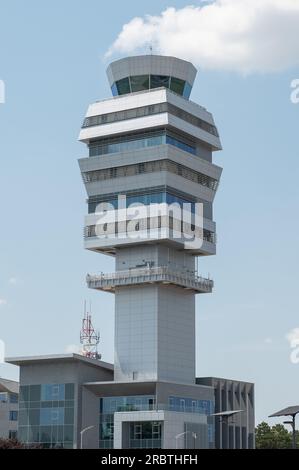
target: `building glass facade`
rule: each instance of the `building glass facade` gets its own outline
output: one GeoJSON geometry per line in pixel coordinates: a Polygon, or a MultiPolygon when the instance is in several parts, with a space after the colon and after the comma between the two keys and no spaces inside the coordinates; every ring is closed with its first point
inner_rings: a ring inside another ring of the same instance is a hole
{"type": "Polygon", "coordinates": [[[156,405],[156,399],[154,395],[147,395],[141,396],[131,396],[109,397],[100,398],[100,417],[99,440],[99,448],[113,448],[114,430],[114,413],[122,411],[143,411],[154,410],[156,405]]]}
{"type": "MultiPolygon", "coordinates": [[[[190,398],[173,396],[169,396],[169,410],[173,411],[204,414],[204,415],[209,416],[213,414],[215,409],[215,405],[213,400],[201,400],[190,398]]],[[[215,441],[215,429],[214,420],[212,417],[208,419],[208,441],[210,446],[212,447],[215,441]]]]}
{"type": "Polygon", "coordinates": [[[214,401],[210,400],[201,400],[190,398],[173,396],[169,396],[169,409],[172,411],[176,411],[192,413],[197,413],[206,415],[210,415],[214,413],[214,401]]]}
{"type": "MultiPolygon", "coordinates": [[[[100,399],[100,415],[99,448],[113,448],[114,432],[114,412],[120,412],[137,411],[166,410],[175,412],[190,413],[196,413],[208,416],[208,439],[210,446],[213,447],[215,433],[213,417],[209,417],[214,413],[214,400],[202,400],[190,398],[173,396],[169,396],[168,404],[157,404],[155,395],[148,395],[146,396],[133,396],[105,397],[100,399]]],[[[143,421],[137,421],[129,424],[129,442],[130,448],[161,448],[163,435],[162,437],[163,426],[161,422],[151,421],[141,422],[143,421]]]]}
{"type": "Polygon", "coordinates": [[[184,151],[196,155],[196,146],[188,144],[181,139],[179,139],[165,130],[157,132],[152,132],[121,137],[108,139],[103,139],[92,142],[89,147],[89,156],[92,157],[114,153],[133,151],[164,144],[172,145],[184,151]]]}
{"type": "MultiPolygon", "coordinates": [[[[147,193],[142,192],[130,193],[126,194],[126,205],[127,209],[132,204],[141,204],[145,205],[166,203],[171,204],[178,203],[182,208],[183,204],[190,204],[190,207],[185,207],[184,210],[191,210],[194,214],[195,210],[195,202],[190,199],[184,198],[172,193],[168,191],[151,191],[147,193]]],[[[119,209],[119,202],[117,193],[113,195],[97,196],[90,197],[88,201],[88,213],[96,213],[98,204],[110,204],[112,207],[107,206],[107,208],[101,206],[101,210],[105,209],[108,210],[113,208],[115,209],[119,209]]],[[[121,196],[125,195],[122,191],[121,196]]]]}
{"type": "Polygon", "coordinates": [[[163,426],[162,422],[158,421],[140,421],[136,422],[129,423],[129,448],[134,449],[140,448],[161,449],[162,447],[162,432],[163,426]]]}
{"type": "Polygon", "coordinates": [[[49,384],[21,386],[20,391],[19,414],[19,440],[25,443],[37,443],[46,448],[72,448],[74,440],[74,394],[75,388],[73,383],[66,384],[49,384]]]}

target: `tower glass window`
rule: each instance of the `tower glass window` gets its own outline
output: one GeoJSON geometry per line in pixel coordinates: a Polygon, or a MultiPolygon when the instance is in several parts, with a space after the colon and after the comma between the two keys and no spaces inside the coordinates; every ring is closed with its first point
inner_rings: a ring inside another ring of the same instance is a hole
{"type": "Polygon", "coordinates": [[[169,89],[175,93],[188,99],[189,99],[192,87],[188,82],[173,76],[152,74],[150,75],[136,75],[123,78],[113,83],[111,87],[112,92],[113,96],[121,95],[153,89],[164,87],[169,89]]]}
{"type": "Polygon", "coordinates": [[[149,89],[149,75],[140,75],[138,76],[134,76],[130,77],[131,87],[132,92],[137,92],[147,90],[149,89]]]}
{"type": "Polygon", "coordinates": [[[126,94],[130,93],[131,91],[130,84],[128,76],[127,78],[122,79],[118,81],[116,85],[117,87],[118,93],[119,95],[126,94]]]}
{"type": "Polygon", "coordinates": [[[184,151],[196,155],[196,148],[195,144],[189,143],[181,137],[177,136],[169,131],[165,130],[155,131],[146,133],[130,135],[107,139],[100,139],[90,143],[89,150],[89,156],[92,157],[114,153],[125,152],[143,149],[149,147],[165,144],[172,145],[184,151]]]}
{"type": "Polygon", "coordinates": [[[176,93],[180,95],[183,95],[184,93],[185,82],[183,80],[173,77],[171,77],[170,85],[170,89],[176,93]]]}
{"type": "MultiPolygon", "coordinates": [[[[134,204],[141,204],[145,205],[166,203],[171,204],[178,203],[182,208],[185,204],[184,210],[191,210],[194,214],[195,210],[195,202],[190,199],[185,198],[178,195],[173,192],[162,190],[153,190],[150,192],[141,191],[133,194],[127,193],[126,198],[126,208],[134,204]]],[[[119,209],[119,201],[117,193],[116,194],[103,196],[93,196],[89,198],[88,205],[89,209],[89,213],[93,213],[100,210],[99,209],[103,210],[105,205],[98,207],[99,204],[109,204],[105,209],[108,210],[113,208],[115,209],[119,209]]],[[[123,192],[120,194],[123,195],[123,192]]]]}
{"type": "Polygon", "coordinates": [[[170,78],[169,76],[157,75],[151,75],[150,80],[150,88],[152,89],[156,88],[163,87],[169,88],[170,78]]]}

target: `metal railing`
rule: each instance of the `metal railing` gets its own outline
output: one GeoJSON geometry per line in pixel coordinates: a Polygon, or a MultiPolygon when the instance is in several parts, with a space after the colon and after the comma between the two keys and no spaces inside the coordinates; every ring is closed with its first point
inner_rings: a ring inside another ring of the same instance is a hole
{"type": "Polygon", "coordinates": [[[119,271],[112,273],[96,275],[87,275],[87,281],[88,287],[101,290],[114,290],[114,287],[140,284],[145,283],[166,283],[178,285],[185,288],[194,290],[201,293],[211,293],[214,285],[212,280],[201,277],[195,274],[182,271],[174,271],[165,265],[161,267],[137,268],[133,268],[129,270],[119,271]]]}
{"type": "Polygon", "coordinates": [[[180,406],[172,405],[165,403],[157,403],[150,405],[146,404],[142,405],[128,405],[118,406],[113,410],[101,414],[106,415],[112,415],[115,413],[123,413],[145,411],[156,411],[154,412],[162,411],[166,411],[182,413],[188,413],[204,415],[209,416],[211,413],[205,407],[201,406],[180,406]]]}
{"type": "Polygon", "coordinates": [[[136,439],[130,439],[129,442],[129,448],[132,449],[137,449],[139,448],[144,449],[161,449],[162,447],[162,439],[160,438],[155,438],[141,439],[143,438],[138,439],[134,438],[136,439]]]}

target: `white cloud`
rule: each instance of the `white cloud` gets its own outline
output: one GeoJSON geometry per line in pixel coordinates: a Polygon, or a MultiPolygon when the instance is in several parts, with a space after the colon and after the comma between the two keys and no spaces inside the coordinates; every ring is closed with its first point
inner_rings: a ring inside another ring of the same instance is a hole
{"type": "Polygon", "coordinates": [[[269,338],[265,338],[264,342],[266,343],[264,344],[272,344],[273,342],[272,338],[268,337],[269,338]]]}
{"type": "Polygon", "coordinates": [[[6,299],[0,298],[0,306],[5,305],[7,304],[7,300],[6,299]]]}
{"type": "Polygon", "coordinates": [[[9,283],[13,285],[16,285],[18,281],[19,280],[15,277],[11,277],[10,279],[9,277],[9,283]]]}
{"type": "Polygon", "coordinates": [[[293,348],[297,346],[299,346],[299,328],[294,328],[286,335],[286,339],[287,339],[289,343],[291,348],[293,348]]]}
{"type": "Polygon", "coordinates": [[[136,17],[123,26],[122,30],[106,54],[107,58],[113,54],[149,53],[149,45],[152,44],[154,52],[168,55],[172,55],[192,61],[196,65],[202,68],[227,70],[248,73],[261,72],[259,73],[275,72],[299,65],[299,42],[298,38],[299,20],[299,0],[216,0],[210,3],[202,2],[200,6],[187,6],[180,9],[168,8],[158,16],[136,17]]]}
{"type": "Polygon", "coordinates": [[[82,348],[79,346],[74,344],[70,344],[65,347],[65,352],[69,354],[75,353],[76,354],[82,354],[82,348]]]}

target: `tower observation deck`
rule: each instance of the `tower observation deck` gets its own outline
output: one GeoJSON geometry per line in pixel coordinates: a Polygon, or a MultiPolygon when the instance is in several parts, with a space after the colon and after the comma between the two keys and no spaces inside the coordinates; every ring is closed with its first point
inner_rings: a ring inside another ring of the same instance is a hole
{"type": "Polygon", "coordinates": [[[91,288],[115,294],[115,381],[166,381],[190,384],[195,383],[195,293],[212,293],[213,281],[199,276],[198,261],[203,256],[214,255],[216,251],[216,228],[213,219],[213,203],[222,170],[212,162],[212,153],[221,149],[220,139],[212,116],[206,109],[189,100],[197,71],[191,63],[172,57],[147,55],[126,58],[113,62],[108,68],[107,73],[113,97],[90,105],[80,132],[79,140],[87,145],[88,156],[78,161],[88,196],[88,213],[85,219],[84,237],[86,249],[115,256],[115,273],[97,275],[87,274],[87,284],[91,288]]]}

